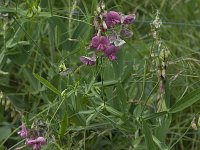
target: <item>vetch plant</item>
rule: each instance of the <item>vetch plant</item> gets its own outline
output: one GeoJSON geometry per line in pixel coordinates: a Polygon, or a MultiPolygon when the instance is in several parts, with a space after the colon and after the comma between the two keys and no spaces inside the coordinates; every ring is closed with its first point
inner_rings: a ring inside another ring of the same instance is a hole
{"type": "Polygon", "coordinates": [[[43,137],[43,131],[42,133],[41,129],[33,128],[30,129],[25,126],[27,125],[23,122],[22,121],[21,129],[22,130],[18,132],[19,135],[26,140],[26,145],[30,147],[34,150],[41,150],[41,146],[44,145],[48,144],[47,143],[47,141],[45,137],[43,137]]]}
{"type": "Polygon", "coordinates": [[[92,57],[81,56],[80,59],[84,64],[89,65],[95,65],[95,63],[97,59],[94,57],[98,57],[98,54],[102,52],[105,55],[103,56],[107,58],[112,61],[113,61],[117,59],[117,53],[125,42],[122,38],[131,38],[133,34],[127,27],[129,26],[127,25],[134,23],[134,22],[136,18],[135,14],[125,15],[120,12],[112,11],[107,12],[105,9],[105,4],[102,2],[99,4],[95,13],[94,22],[93,20],[95,30],[96,32],[94,36],[91,41],[90,47],[93,49],[96,49],[92,57]]]}
{"type": "Polygon", "coordinates": [[[96,8],[97,0],[87,1],[50,1],[10,1],[6,0],[0,9],[1,28],[0,75],[1,80],[0,85],[0,121],[0,149],[33,149],[37,150],[78,149],[88,150],[93,149],[141,149],[156,150],[189,149],[194,150],[199,148],[198,138],[199,122],[199,113],[192,115],[198,111],[198,104],[189,107],[200,99],[200,91],[198,87],[199,71],[199,40],[196,28],[189,23],[190,19],[195,22],[198,12],[197,5],[187,0],[187,5],[180,1],[175,4],[171,1],[156,2],[152,0],[146,1],[119,0],[106,2],[111,9],[107,10],[104,3],[100,2],[96,8]],[[149,5],[160,9],[154,15],[151,11],[149,5]],[[17,111],[22,112],[25,117],[20,121],[17,111]],[[132,29],[132,23],[137,23],[137,28],[133,34],[132,29]],[[16,136],[15,125],[20,126],[20,130],[16,136]],[[124,12],[138,12],[137,19],[135,14],[125,14],[124,12]],[[179,24],[177,18],[188,23],[179,24]],[[187,15],[187,11],[191,11],[193,7],[192,16],[187,15]],[[86,42],[89,48],[84,50],[86,42]],[[47,122],[37,120],[41,118],[47,122]],[[134,34],[135,39],[131,39],[134,34]],[[183,113],[177,113],[183,110],[183,113]]]}

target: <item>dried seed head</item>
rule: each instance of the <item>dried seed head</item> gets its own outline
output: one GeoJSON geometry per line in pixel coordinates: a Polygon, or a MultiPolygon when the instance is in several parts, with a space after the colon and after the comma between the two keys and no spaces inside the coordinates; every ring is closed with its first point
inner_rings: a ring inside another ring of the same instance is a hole
{"type": "Polygon", "coordinates": [[[192,129],[197,130],[198,130],[197,126],[195,122],[195,117],[194,117],[191,123],[191,125],[192,129]]]}
{"type": "Polygon", "coordinates": [[[200,117],[199,115],[198,122],[198,126],[200,126],[200,117]]]}
{"type": "Polygon", "coordinates": [[[156,13],[156,17],[152,24],[153,24],[153,25],[156,29],[160,28],[160,27],[162,24],[162,22],[160,18],[159,19],[159,14],[160,14],[158,10],[156,13]]]}

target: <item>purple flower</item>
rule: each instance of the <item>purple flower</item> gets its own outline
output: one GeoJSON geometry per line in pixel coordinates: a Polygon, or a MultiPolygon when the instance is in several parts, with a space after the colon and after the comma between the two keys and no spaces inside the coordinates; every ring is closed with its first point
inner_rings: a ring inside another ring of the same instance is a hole
{"type": "Polygon", "coordinates": [[[96,61],[96,56],[89,57],[83,56],[81,56],[80,59],[84,64],[89,65],[95,65],[96,61]]]}
{"type": "Polygon", "coordinates": [[[120,48],[113,45],[109,45],[111,46],[108,46],[106,50],[104,52],[105,56],[109,58],[111,60],[116,60],[117,59],[116,54],[119,49],[120,48]]]}
{"type": "Polygon", "coordinates": [[[28,135],[28,131],[26,127],[25,123],[22,123],[21,127],[21,131],[17,133],[23,138],[26,138],[28,135]]]}
{"type": "Polygon", "coordinates": [[[33,146],[33,150],[41,150],[41,144],[34,144],[33,146]]]}
{"type": "Polygon", "coordinates": [[[91,44],[93,48],[97,48],[97,50],[105,50],[106,48],[110,43],[108,38],[104,36],[96,36],[92,38],[92,44],[91,44]]]}
{"type": "Polygon", "coordinates": [[[33,147],[34,150],[40,150],[41,149],[41,145],[45,145],[47,142],[45,138],[43,137],[39,137],[35,139],[27,139],[26,142],[27,145],[33,147]]]}
{"type": "Polygon", "coordinates": [[[130,24],[134,22],[136,18],[135,14],[130,14],[132,15],[126,15],[121,17],[121,23],[126,24],[130,24]]]}
{"type": "Polygon", "coordinates": [[[110,27],[120,23],[121,22],[121,18],[120,13],[113,11],[109,11],[111,12],[106,13],[104,16],[107,27],[110,27]]]}
{"type": "Polygon", "coordinates": [[[131,38],[133,36],[133,32],[130,30],[126,28],[124,28],[120,31],[120,35],[123,37],[127,38],[131,38]]]}
{"type": "Polygon", "coordinates": [[[108,36],[110,43],[114,43],[117,39],[118,38],[116,34],[117,33],[113,33],[108,36]]]}

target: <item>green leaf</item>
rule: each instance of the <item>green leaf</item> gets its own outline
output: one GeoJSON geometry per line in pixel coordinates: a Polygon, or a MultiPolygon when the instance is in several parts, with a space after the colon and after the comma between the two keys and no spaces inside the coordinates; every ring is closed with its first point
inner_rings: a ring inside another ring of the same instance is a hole
{"type": "Polygon", "coordinates": [[[61,123],[60,132],[60,138],[63,138],[64,135],[67,130],[68,124],[68,117],[66,112],[64,116],[64,117],[61,123]]]}
{"type": "MultiPolygon", "coordinates": [[[[111,86],[116,84],[117,83],[119,82],[116,80],[111,80],[109,81],[104,81],[103,87],[104,86],[111,86]]],[[[95,85],[93,86],[102,86],[102,82],[97,82],[93,84],[95,85]]]]}
{"type": "Polygon", "coordinates": [[[170,91],[169,82],[167,79],[164,84],[165,90],[165,92],[164,97],[165,95],[165,100],[166,108],[169,109],[170,105],[170,91]]]}
{"type": "Polygon", "coordinates": [[[115,100],[117,100],[116,104],[118,104],[120,108],[120,109],[123,113],[127,113],[128,111],[128,107],[127,96],[125,91],[121,83],[118,83],[116,88],[117,94],[117,99],[115,100]]]}
{"type": "Polygon", "coordinates": [[[33,77],[32,72],[29,68],[24,68],[23,67],[22,72],[24,76],[28,81],[33,89],[36,90],[39,88],[39,82],[33,77]]]}
{"type": "Polygon", "coordinates": [[[107,111],[116,116],[121,117],[122,117],[123,114],[117,110],[107,105],[105,107],[107,111]]]}
{"type": "Polygon", "coordinates": [[[9,40],[6,44],[8,45],[5,47],[9,48],[13,48],[13,47],[21,45],[22,46],[30,45],[30,42],[26,41],[19,41],[14,43],[10,43],[13,41],[10,42],[9,40]]]}
{"type": "Polygon", "coordinates": [[[166,144],[162,142],[154,136],[153,135],[153,140],[160,149],[161,150],[168,150],[169,149],[166,145],[166,144]]]}
{"type": "Polygon", "coordinates": [[[163,116],[167,114],[167,111],[162,111],[164,112],[160,112],[152,114],[147,116],[143,116],[143,118],[145,121],[148,120],[156,118],[163,116]]]}
{"type": "Polygon", "coordinates": [[[155,137],[159,139],[159,141],[164,142],[166,141],[167,133],[168,133],[171,122],[171,114],[167,114],[169,115],[165,115],[157,119],[156,118],[156,123],[157,125],[154,129],[154,133],[155,137]]]}
{"type": "Polygon", "coordinates": [[[11,132],[11,128],[4,126],[2,127],[0,127],[0,134],[1,132],[0,137],[0,141],[4,140],[5,139],[9,136],[11,132]]]}
{"type": "Polygon", "coordinates": [[[197,89],[188,94],[182,98],[177,102],[169,109],[169,113],[175,113],[181,111],[190,106],[199,100],[200,100],[200,88],[198,89],[197,89]]]}
{"type": "Polygon", "coordinates": [[[33,73],[33,74],[35,77],[37,79],[48,88],[58,95],[61,95],[61,92],[56,88],[48,81],[42,77],[37,74],[33,73]]]}
{"type": "Polygon", "coordinates": [[[147,149],[150,150],[155,150],[154,140],[153,142],[153,140],[151,131],[145,121],[143,121],[143,128],[145,136],[145,140],[147,145],[147,149]]]}
{"type": "Polygon", "coordinates": [[[124,72],[124,52],[123,51],[119,51],[117,57],[118,55],[118,60],[117,61],[113,61],[112,63],[115,75],[115,79],[117,79],[121,78],[121,77],[124,72]]]}

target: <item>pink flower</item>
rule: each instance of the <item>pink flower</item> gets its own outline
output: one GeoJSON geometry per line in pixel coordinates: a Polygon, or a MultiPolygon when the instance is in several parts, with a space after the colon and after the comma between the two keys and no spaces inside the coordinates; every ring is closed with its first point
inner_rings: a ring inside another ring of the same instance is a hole
{"type": "Polygon", "coordinates": [[[117,39],[117,37],[118,39],[117,34],[113,33],[108,36],[110,43],[114,43],[117,39]]]}
{"type": "Polygon", "coordinates": [[[80,59],[84,64],[89,65],[95,65],[96,61],[96,56],[89,57],[83,56],[81,56],[80,59]]]}
{"type": "Polygon", "coordinates": [[[96,36],[92,38],[92,44],[91,44],[93,48],[97,48],[97,50],[105,50],[106,48],[109,44],[110,43],[108,38],[104,36],[96,36]]]}
{"type": "Polygon", "coordinates": [[[33,150],[41,150],[41,144],[34,144],[33,146],[33,150]]]}
{"type": "Polygon", "coordinates": [[[28,131],[26,127],[25,123],[22,123],[21,127],[21,131],[17,133],[23,138],[26,138],[28,135],[28,131]]]}
{"type": "Polygon", "coordinates": [[[132,15],[125,15],[121,17],[121,23],[126,24],[130,24],[134,22],[136,18],[135,14],[130,14],[132,15]]]}
{"type": "Polygon", "coordinates": [[[109,58],[111,60],[116,60],[117,59],[116,54],[119,49],[120,48],[113,45],[109,45],[111,46],[108,46],[106,50],[104,52],[105,56],[109,58]]]}
{"type": "Polygon", "coordinates": [[[120,13],[113,11],[109,11],[111,12],[106,13],[104,16],[107,27],[110,27],[120,23],[121,22],[121,18],[120,13]]]}
{"type": "Polygon", "coordinates": [[[45,138],[43,137],[39,137],[35,139],[27,139],[26,142],[27,145],[33,147],[34,150],[40,150],[41,149],[41,145],[45,145],[47,143],[45,138]]]}
{"type": "Polygon", "coordinates": [[[120,35],[123,37],[127,38],[131,38],[133,36],[133,32],[130,30],[126,28],[124,28],[120,31],[120,35]]]}

